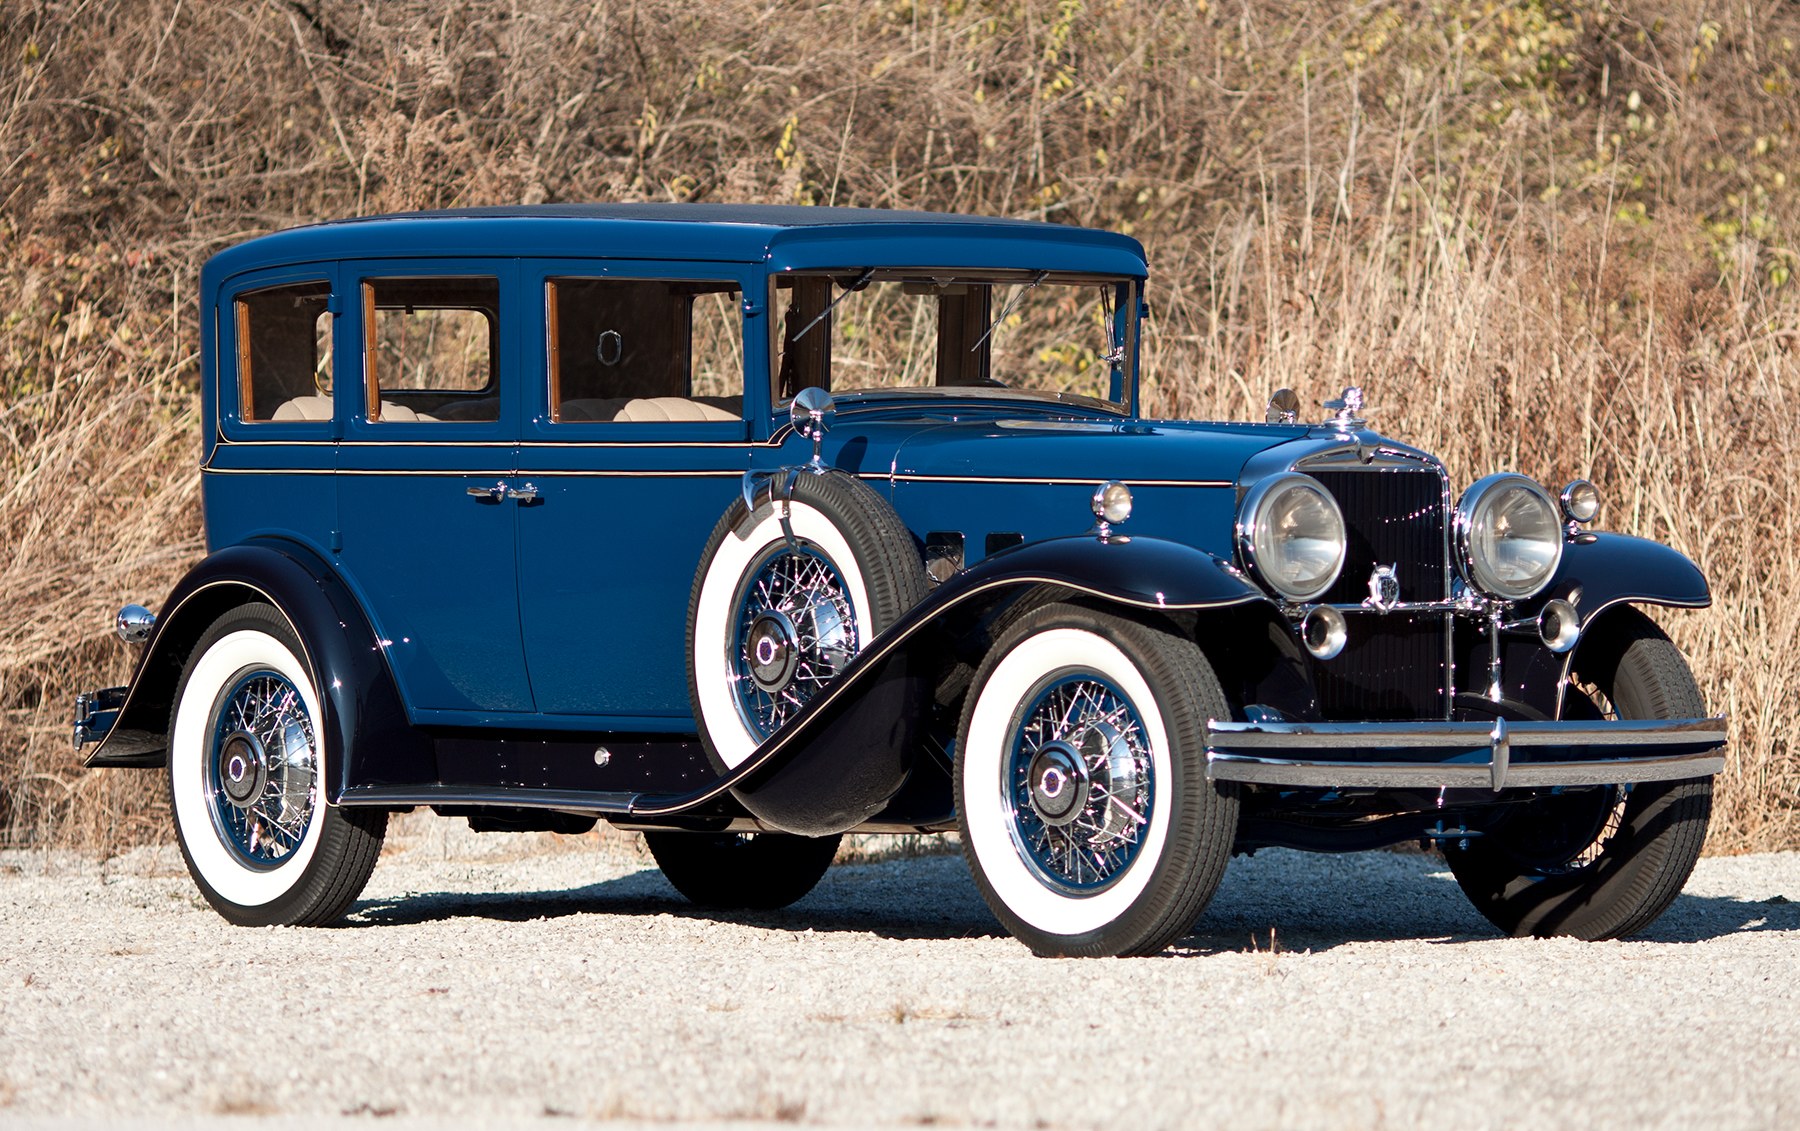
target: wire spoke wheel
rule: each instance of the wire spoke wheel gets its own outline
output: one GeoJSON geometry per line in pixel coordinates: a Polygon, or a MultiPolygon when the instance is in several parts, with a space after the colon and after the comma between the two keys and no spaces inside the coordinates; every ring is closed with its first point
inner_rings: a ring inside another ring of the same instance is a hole
{"type": "Polygon", "coordinates": [[[1022,716],[1006,774],[1012,797],[1013,837],[1021,852],[1047,883],[1074,892],[1094,892],[1109,886],[1137,857],[1155,800],[1149,744],[1141,719],[1122,691],[1104,679],[1087,674],[1059,677],[1040,690],[1022,716]]]}
{"type": "Polygon", "coordinates": [[[279,672],[265,669],[243,672],[223,696],[217,710],[208,768],[208,788],[213,825],[224,843],[250,868],[265,869],[277,866],[301,845],[317,804],[318,782],[313,726],[297,687],[279,672]]]}
{"type": "Polygon", "coordinates": [[[979,891],[1003,926],[1041,955],[1090,956],[1155,953],[1188,931],[1216,888],[1229,858],[1237,821],[1237,793],[1205,776],[1204,720],[1229,716],[1228,702],[1205,656],[1193,641],[1157,623],[1146,623],[1077,604],[1050,604],[1027,612],[1001,632],[972,679],[959,724],[954,768],[959,832],[979,891]]]}
{"type": "Polygon", "coordinates": [[[814,546],[799,541],[792,547],[780,543],[760,558],[748,573],[738,595],[736,629],[727,658],[739,716],[760,741],[776,731],[848,666],[860,647],[858,619],[844,578],[835,565],[814,546]]]}

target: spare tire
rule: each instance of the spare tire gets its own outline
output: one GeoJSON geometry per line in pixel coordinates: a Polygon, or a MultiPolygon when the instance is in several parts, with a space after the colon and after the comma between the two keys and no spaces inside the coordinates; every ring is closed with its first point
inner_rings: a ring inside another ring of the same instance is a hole
{"type": "Polygon", "coordinates": [[[764,498],[753,512],[740,498],[726,510],[707,543],[691,592],[687,626],[689,688],[701,740],[715,771],[734,769],[847,668],[857,652],[926,595],[927,581],[918,547],[891,505],[863,482],[845,473],[800,473],[786,502],[764,498]],[[780,521],[785,511],[792,540],[780,521]]]}

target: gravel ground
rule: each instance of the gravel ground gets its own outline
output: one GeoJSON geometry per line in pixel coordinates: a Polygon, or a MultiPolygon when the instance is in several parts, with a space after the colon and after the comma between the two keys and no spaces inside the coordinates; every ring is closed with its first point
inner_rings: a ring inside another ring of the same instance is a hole
{"type": "Polygon", "coordinates": [[[966,1124],[1135,1131],[1159,1127],[1796,1127],[1800,1118],[1800,854],[1705,859],[1678,903],[1640,940],[1604,944],[1495,938],[1433,857],[1379,854],[1327,858],[1274,850],[1236,861],[1195,934],[1155,959],[1040,961],[998,930],[956,855],[837,866],[809,898],[781,914],[694,913],[644,860],[633,837],[470,834],[457,821],[407,818],[348,925],[331,929],[234,929],[203,905],[172,848],[137,851],[102,864],[65,854],[0,853],[0,1127],[298,1127],[380,1120],[383,1127],[556,1126],[585,1121],[666,1126],[966,1124]]]}

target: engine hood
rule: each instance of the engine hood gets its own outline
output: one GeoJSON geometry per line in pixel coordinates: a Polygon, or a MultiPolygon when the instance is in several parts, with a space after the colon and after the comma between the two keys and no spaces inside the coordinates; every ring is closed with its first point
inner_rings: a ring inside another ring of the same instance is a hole
{"type": "Polygon", "coordinates": [[[992,419],[941,424],[912,433],[895,451],[891,472],[896,482],[946,480],[1096,483],[1114,478],[1132,484],[1236,484],[1246,463],[1260,452],[1307,436],[1305,427],[1170,421],[1056,421],[1021,419],[992,419]]]}

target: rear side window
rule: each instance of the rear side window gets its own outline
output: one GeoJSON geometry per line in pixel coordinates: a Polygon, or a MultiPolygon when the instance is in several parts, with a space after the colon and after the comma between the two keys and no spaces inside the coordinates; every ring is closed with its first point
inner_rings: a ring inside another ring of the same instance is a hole
{"type": "Polygon", "coordinates": [[[499,282],[493,278],[421,278],[417,279],[372,279],[363,282],[366,417],[371,422],[495,421],[499,419],[499,282]]]}
{"type": "Polygon", "coordinates": [[[235,301],[237,360],[238,419],[248,423],[325,420],[331,417],[332,365],[332,317],[328,310],[330,284],[320,281],[272,287],[239,295],[235,301]]]}
{"type": "Polygon", "coordinates": [[[734,420],[741,418],[743,359],[740,290],[735,282],[561,278],[546,281],[547,363],[552,421],[561,422],[646,422],[734,420]]]}

